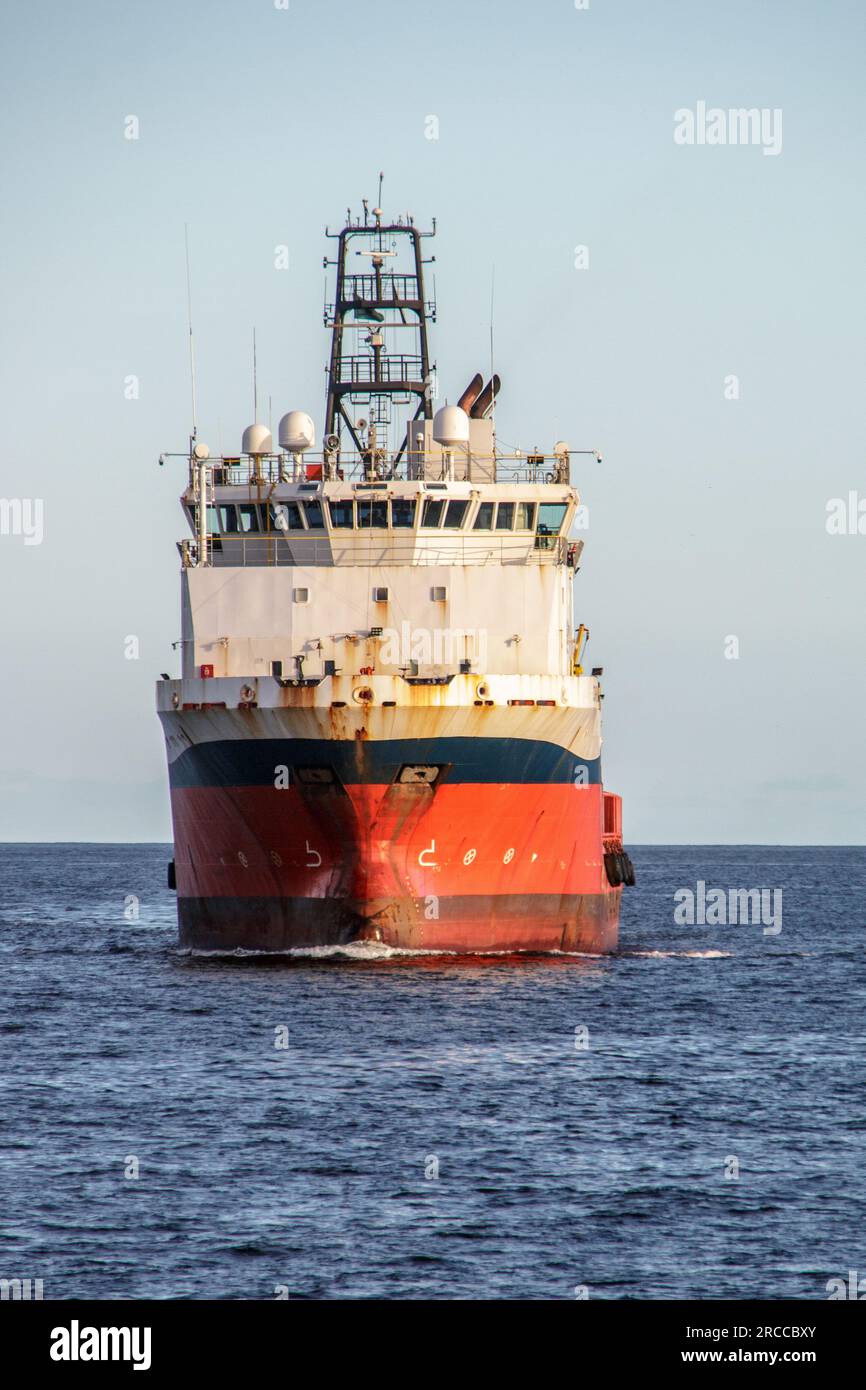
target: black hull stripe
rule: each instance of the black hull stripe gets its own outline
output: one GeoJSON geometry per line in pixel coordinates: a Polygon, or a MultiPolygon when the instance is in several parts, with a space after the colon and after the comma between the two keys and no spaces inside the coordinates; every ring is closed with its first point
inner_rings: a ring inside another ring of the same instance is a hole
{"type": "Polygon", "coordinates": [[[530,739],[467,737],[383,740],[241,739],[202,742],[184,751],[169,767],[171,788],[274,786],[276,767],[295,769],[328,768],[343,785],[391,784],[405,764],[441,765],[440,783],[601,783],[600,759],[581,759],[554,743],[530,739]]]}
{"type": "Polygon", "coordinates": [[[369,928],[380,926],[383,941],[408,949],[456,949],[462,952],[534,948],[603,951],[615,950],[620,893],[614,891],[603,894],[575,895],[489,895],[441,897],[438,901],[440,916],[436,922],[425,921],[423,905],[413,900],[385,900],[378,904],[355,902],[349,899],[296,898],[178,897],[179,944],[194,950],[231,951],[236,949],[270,952],[347,944],[368,937],[369,928]]]}

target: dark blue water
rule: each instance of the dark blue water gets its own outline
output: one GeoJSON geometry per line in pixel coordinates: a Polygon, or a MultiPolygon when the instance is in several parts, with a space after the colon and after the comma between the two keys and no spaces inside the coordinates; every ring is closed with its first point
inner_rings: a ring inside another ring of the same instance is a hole
{"type": "Polygon", "coordinates": [[[45,1298],[170,1297],[268,1299],[286,1287],[291,1297],[573,1298],[579,1285],[593,1297],[826,1298],[826,1280],[866,1266],[864,1106],[864,904],[866,853],[862,849],[644,848],[633,851],[639,882],[624,898],[620,956],[609,958],[375,958],[270,962],[190,958],[175,949],[174,897],[164,887],[167,850],[158,846],[1,846],[0,851],[0,954],[3,1056],[0,1143],[0,1277],[43,1278],[45,1298]],[[700,880],[713,887],[782,889],[782,932],[765,935],[762,925],[677,926],[672,894],[700,880]],[[580,1028],[588,1029],[588,1048],[575,1047],[580,1028]]]}

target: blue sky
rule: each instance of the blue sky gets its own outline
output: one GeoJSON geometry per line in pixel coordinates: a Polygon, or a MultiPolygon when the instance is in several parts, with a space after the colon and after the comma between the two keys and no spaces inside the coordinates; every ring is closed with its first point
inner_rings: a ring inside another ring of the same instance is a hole
{"type": "Polygon", "coordinates": [[[153,679],[176,668],[180,468],[157,468],[160,451],[183,448],[190,424],[183,225],[190,224],[200,431],[213,448],[236,449],[251,414],[250,333],[257,326],[260,396],[322,418],[327,340],[322,324],[324,227],[374,193],[383,168],[385,210],[438,218],[436,282],[440,321],[431,340],[443,392],[453,396],[488,359],[490,284],[495,265],[497,367],[504,381],[496,422],[503,441],[548,447],[559,437],[604,453],[578,477],[590,515],[577,610],[593,631],[589,659],[605,668],[605,781],[624,796],[627,840],[864,843],[864,535],[829,536],[824,523],[829,499],[864,496],[864,10],[854,3],[589,3],[394,3],[158,3],[7,6],[2,22],[2,289],[0,497],[44,499],[44,543],[0,535],[4,679],[0,685],[0,839],[167,839],[170,831],[161,732],[154,712],[153,679]],[[673,112],[698,104],[782,110],[783,150],[774,158],[755,146],[676,146],[673,112]],[[276,244],[289,245],[290,269],[274,270],[276,244]],[[140,660],[124,659],[126,635],[139,637],[140,660]],[[575,246],[589,247],[589,269],[575,270],[575,246]],[[737,375],[740,399],[725,399],[725,377],[737,375]],[[139,118],[139,140],[123,138],[128,115],[139,118]],[[727,636],[738,636],[739,660],[724,659],[727,636]],[[139,399],[124,398],[127,376],[139,377],[139,399]],[[424,138],[427,116],[438,116],[439,139],[424,138]]]}

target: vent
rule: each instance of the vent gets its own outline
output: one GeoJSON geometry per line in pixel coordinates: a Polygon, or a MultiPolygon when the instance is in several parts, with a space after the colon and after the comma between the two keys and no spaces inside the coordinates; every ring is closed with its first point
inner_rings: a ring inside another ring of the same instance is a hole
{"type": "Polygon", "coordinates": [[[431,590],[431,599],[435,602],[443,602],[447,601],[448,595],[447,587],[443,586],[433,586],[431,590]]]}
{"type": "Polygon", "coordinates": [[[308,588],[302,587],[298,587],[292,589],[292,598],[294,603],[299,604],[306,604],[309,600],[309,592],[308,588]]]}
{"type": "Polygon", "coordinates": [[[380,602],[385,603],[389,601],[389,587],[375,587],[373,590],[373,600],[376,602],[380,602]]]}

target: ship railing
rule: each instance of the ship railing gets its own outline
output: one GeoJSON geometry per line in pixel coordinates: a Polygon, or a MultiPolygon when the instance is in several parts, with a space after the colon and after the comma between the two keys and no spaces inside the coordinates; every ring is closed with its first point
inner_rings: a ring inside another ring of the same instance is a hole
{"type": "Polygon", "coordinates": [[[398,464],[391,456],[381,453],[366,457],[345,450],[337,457],[311,451],[297,458],[283,453],[258,456],[211,457],[207,466],[214,486],[245,486],[261,488],[282,483],[317,483],[323,481],[343,481],[387,484],[392,481],[452,481],[525,483],[535,486],[570,482],[568,457],[519,453],[511,454],[452,453],[450,462],[445,461],[440,453],[428,454],[413,449],[403,454],[398,464]]]}
{"type": "MultiPolygon", "coordinates": [[[[213,535],[208,538],[208,564],[215,567],[307,566],[372,567],[399,565],[434,567],[569,564],[569,542],[565,536],[536,536],[473,540],[470,535],[428,542],[426,538],[416,541],[367,536],[355,532],[352,541],[337,535],[313,538],[307,533],[279,533],[273,532],[231,537],[213,535]]],[[[194,567],[198,561],[196,543],[190,539],[178,543],[184,567],[194,567]]]]}
{"type": "Polygon", "coordinates": [[[343,281],[343,300],[350,305],[356,298],[370,303],[376,301],[398,304],[405,302],[418,302],[418,278],[415,274],[399,272],[383,272],[378,278],[372,273],[355,274],[346,276],[343,281]]]}
{"type": "MultiPolygon", "coordinates": [[[[421,302],[409,299],[402,300],[393,296],[384,296],[376,304],[385,309],[416,311],[417,304],[421,302]]],[[[332,328],[338,323],[337,304],[333,301],[326,300],[323,307],[323,322],[326,327],[332,328]]],[[[376,328],[377,320],[346,318],[339,320],[345,328],[361,327],[376,328]]],[[[421,306],[425,317],[432,322],[436,322],[437,307],[435,299],[426,298],[421,306]]],[[[417,320],[402,321],[392,319],[379,326],[391,328],[417,328],[417,320]]],[[[348,314],[353,307],[350,301],[345,307],[344,313],[348,314]]],[[[360,299],[366,297],[359,294],[360,299]]]]}
{"type": "Polygon", "coordinates": [[[382,354],[377,361],[373,356],[355,355],[340,356],[338,385],[356,384],[371,385],[410,383],[420,387],[423,383],[423,366],[421,357],[396,353],[382,354]]]}

